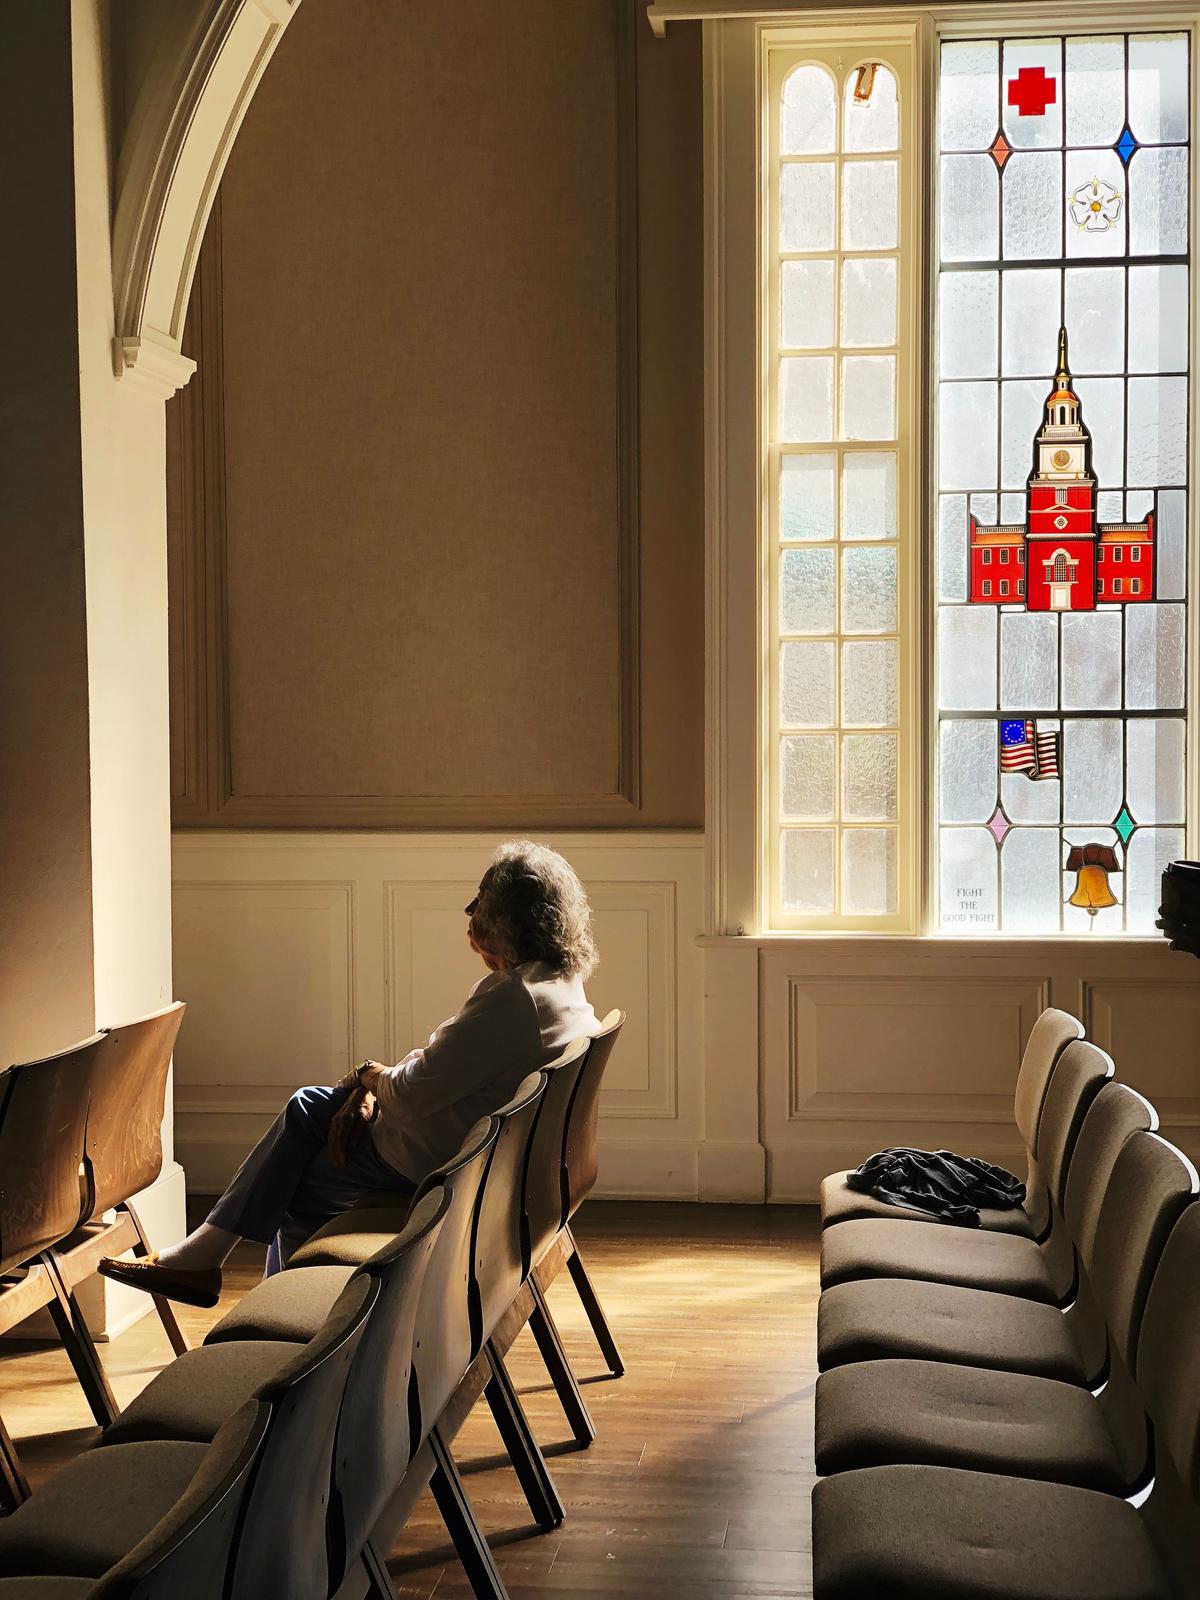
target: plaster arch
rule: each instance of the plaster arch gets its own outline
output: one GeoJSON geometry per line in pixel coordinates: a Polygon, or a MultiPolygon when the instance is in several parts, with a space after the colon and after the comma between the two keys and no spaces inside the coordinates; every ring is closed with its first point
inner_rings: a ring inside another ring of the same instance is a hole
{"type": "Polygon", "coordinates": [[[184,320],[204,229],[234,140],[263,74],[301,0],[186,0],[151,57],[135,101],[118,162],[113,237],[114,332],[112,365],[117,378],[143,386],[165,399],[189,381],[196,364],[180,351],[184,320]]]}

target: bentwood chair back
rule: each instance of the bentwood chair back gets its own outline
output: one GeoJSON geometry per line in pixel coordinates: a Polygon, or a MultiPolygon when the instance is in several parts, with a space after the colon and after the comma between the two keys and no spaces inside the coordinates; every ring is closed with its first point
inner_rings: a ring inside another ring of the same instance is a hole
{"type": "MultiPolygon", "coordinates": [[[[225,1595],[234,1543],[253,1470],[270,1424],[270,1406],[249,1400],[224,1424],[212,1442],[195,1477],[170,1514],[126,1556],[86,1591],[89,1600],[218,1600],[225,1595]]],[[[30,1580],[30,1598],[39,1593],[36,1580],[30,1580]]],[[[48,1600],[53,1600],[52,1580],[46,1580],[48,1600]]]]}
{"type": "Polygon", "coordinates": [[[414,1200],[414,1208],[434,1187],[443,1186],[449,1196],[436,1245],[427,1267],[416,1320],[413,1361],[416,1375],[411,1414],[414,1420],[411,1448],[415,1451],[436,1424],[443,1409],[478,1352],[483,1339],[477,1323],[477,1295],[474,1289],[472,1248],[476,1214],[485,1175],[500,1127],[495,1117],[487,1117],[473,1125],[456,1156],[423,1182],[414,1200]]]}
{"type": "Polygon", "coordinates": [[[379,1295],[350,1372],[337,1430],[334,1471],[336,1536],[331,1542],[334,1589],[364,1548],[391,1493],[408,1467],[414,1449],[412,1408],[414,1331],[427,1269],[453,1198],[447,1188],[436,1186],[427,1190],[413,1208],[402,1232],[384,1246],[359,1273],[378,1281],[379,1295]]]}
{"type": "Polygon", "coordinates": [[[97,1034],[57,1055],[12,1067],[0,1077],[0,1273],[8,1271],[58,1243],[78,1225],[84,1209],[80,1175],[84,1152],[89,1080],[105,1036],[97,1034]]]}
{"type": "Polygon", "coordinates": [[[601,1030],[592,1040],[569,1112],[563,1158],[563,1226],[570,1220],[594,1186],[598,1175],[597,1137],[599,1101],[603,1075],[626,1017],[620,1010],[609,1013],[602,1021],[601,1030]]]}
{"type": "Polygon", "coordinates": [[[565,1219],[565,1205],[563,1191],[563,1155],[567,1134],[567,1124],[577,1085],[594,1042],[589,1036],[572,1042],[545,1070],[548,1082],[530,1146],[524,1184],[525,1238],[523,1246],[525,1274],[537,1264],[559,1232],[565,1219]]]}
{"type": "Polygon", "coordinates": [[[270,1405],[270,1421],[250,1490],[234,1560],[229,1600],[263,1600],[263,1596],[286,1596],[288,1600],[327,1600],[331,1591],[328,1541],[335,1438],[351,1366],[380,1293],[379,1280],[356,1273],[339,1297],[321,1329],[306,1346],[303,1356],[258,1390],[258,1398],[270,1405]]]}
{"type": "Polygon", "coordinates": [[[1040,1014],[1032,1029],[1023,1054],[1014,1095],[1014,1116],[1028,1153],[1025,1210],[1035,1237],[1048,1231],[1051,1220],[1049,1199],[1037,1156],[1039,1127],[1047,1094],[1055,1068],[1063,1052],[1070,1043],[1083,1038],[1084,1026],[1070,1014],[1054,1008],[1048,1008],[1040,1014]]]}
{"type": "Polygon", "coordinates": [[[179,1001],[160,1011],[106,1033],[94,1059],[84,1158],[91,1192],[91,1216],[96,1216],[126,1201],[158,1179],[162,1165],[161,1133],[167,1080],[172,1054],[186,1007],[179,1001]]]}
{"type": "Polygon", "coordinates": [[[1048,1190],[1053,1208],[1061,1207],[1069,1162],[1085,1117],[1101,1088],[1113,1078],[1115,1070],[1111,1057],[1086,1040],[1076,1040],[1065,1047],[1054,1069],[1039,1122],[1035,1151],[1038,1168],[1048,1190]]]}
{"type": "Polygon", "coordinates": [[[495,1113],[499,1127],[478,1210],[473,1248],[480,1335],[483,1342],[491,1337],[497,1323],[515,1299],[524,1276],[523,1246],[524,1176],[531,1152],[531,1147],[549,1079],[547,1073],[539,1071],[526,1076],[509,1102],[495,1113]]]}

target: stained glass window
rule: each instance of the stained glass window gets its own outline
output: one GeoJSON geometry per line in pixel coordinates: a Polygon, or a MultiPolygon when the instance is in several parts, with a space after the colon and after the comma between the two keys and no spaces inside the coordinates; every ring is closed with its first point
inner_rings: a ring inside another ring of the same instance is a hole
{"type": "Polygon", "coordinates": [[[1185,853],[1188,469],[1190,60],[1186,33],[945,41],[940,47],[936,510],[939,924],[946,933],[1152,932],[1163,865],[1185,853]]]}
{"type": "Polygon", "coordinates": [[[905,208],[898,78],[884,61],[845,61],[837,51],[818,51],[789,65],[777,97],[772,149],[770,366],[769,370],[771,815],[770,898],[776,926],[896,926],[901,915],[900,840],[911,821],[904,765],[912,759],[904,720],[902,611],[912,535],[902,524],[902,419],[910,358],[899,333],[910,274],[901,249],[905,208]]]}

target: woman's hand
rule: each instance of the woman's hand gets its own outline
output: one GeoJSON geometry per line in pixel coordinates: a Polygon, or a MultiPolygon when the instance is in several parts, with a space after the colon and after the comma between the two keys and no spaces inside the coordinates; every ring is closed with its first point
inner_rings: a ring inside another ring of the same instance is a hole
{"type": "Polygon", "coordinates": [[[376,1109],[375,1096],[361,1084],[355,1084],[332,1120],[327,1141],[330,1152],[337,1165],[344,1166],[355,1149],[367,1132],[374,1117],[376,1109]]]}

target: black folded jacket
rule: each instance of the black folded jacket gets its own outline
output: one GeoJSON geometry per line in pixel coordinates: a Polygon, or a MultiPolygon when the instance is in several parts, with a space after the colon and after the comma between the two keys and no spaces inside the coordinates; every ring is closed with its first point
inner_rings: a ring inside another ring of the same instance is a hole
{"type": "Polygon", "coordinates": [[[931,1151],[909,1148],[888,1148],[873,1155],[847,1176],[847,1184],[854,1190],[871,1193],[886,1202],[917,1210],[958,1225],[978,1227],[981,1208],[1009,1209],[1023,1205],[1026,1187],[1010,1171],[973,1157],[959,1155],[946,1150],[931,1151]]]}

